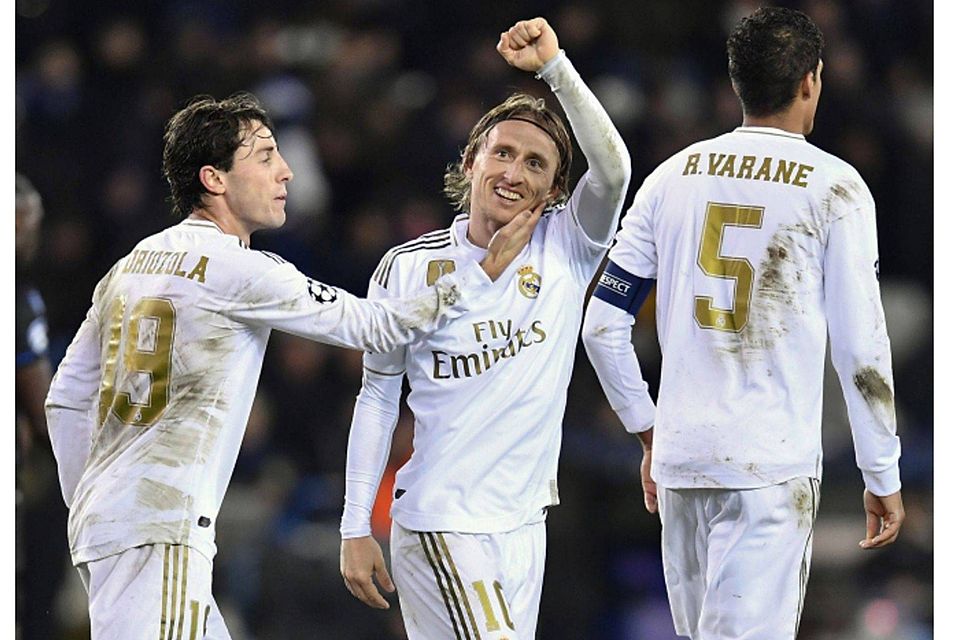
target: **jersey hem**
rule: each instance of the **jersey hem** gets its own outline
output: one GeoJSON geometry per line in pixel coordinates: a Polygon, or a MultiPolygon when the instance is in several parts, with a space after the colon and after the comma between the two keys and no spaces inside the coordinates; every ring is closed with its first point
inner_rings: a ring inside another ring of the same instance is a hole
{"type": "Polygon", "coordinates": [[[726,470],[718,470],[715,466],[707,467],[699,467],[686,462],[679,466],[654,463],[652,471],[653,478],[658,485],[670,489],[752,489],[776,485],[797,477],[809,477],[821,480],[821,471],[817,464],[779,465],[775,468],[764,467],[750,468],[744,467],[744,471],[726,470]],[[682,471],[676,468],[682,466],[682,471]]]}

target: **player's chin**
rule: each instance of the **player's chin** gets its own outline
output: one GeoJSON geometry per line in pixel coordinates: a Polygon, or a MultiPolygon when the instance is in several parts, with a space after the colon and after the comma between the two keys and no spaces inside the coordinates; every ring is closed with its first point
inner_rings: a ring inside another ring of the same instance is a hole
{"type": "Polygon", "coordinates": [[[286,220],[285,205],[281,205],[273,209],[269,218],[269,228],[275,229],[283,226],[286,220]]]}

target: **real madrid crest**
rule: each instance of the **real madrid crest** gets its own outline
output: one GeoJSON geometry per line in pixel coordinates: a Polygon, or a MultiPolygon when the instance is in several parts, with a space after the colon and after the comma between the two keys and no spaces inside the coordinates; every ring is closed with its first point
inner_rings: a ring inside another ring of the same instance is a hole
{"type": "Polygon", "coordinates": [[[518,289],[525,297],[533,299],[538,297],[541,286],[541,277],[538,273],[534,272],[532,265],[524,265],[517,271],[518,277],[518,289]]]}

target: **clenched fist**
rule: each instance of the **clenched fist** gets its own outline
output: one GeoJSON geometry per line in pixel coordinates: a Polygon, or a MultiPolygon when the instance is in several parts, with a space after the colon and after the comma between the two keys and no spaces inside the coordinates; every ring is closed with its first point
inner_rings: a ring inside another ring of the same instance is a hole
{"type": "Polygon", "coordinates": [[[508,30],[501,33],[497,49],[503,58],[511,65],[525,71],[535,72],[541,68],[559,52],[559,46],[556,33],[544,18],[539,17],[528,20],[519,21],[508,30]]]}

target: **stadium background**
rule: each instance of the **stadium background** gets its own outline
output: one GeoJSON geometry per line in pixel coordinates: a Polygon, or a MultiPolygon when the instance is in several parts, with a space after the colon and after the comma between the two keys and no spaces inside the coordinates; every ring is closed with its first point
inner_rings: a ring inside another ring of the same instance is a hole
{"type": "MultiPolygon", "coordinates": [[[[642,180],[658,163],[687,144],[737,127],[740,110],[726,78],[724,40],[732,24],[756,3],[736,1],[515,0],[506,4],[372,0],[241,2],[218,0],[112,1],[16,0],[16,168],[34,180],[46,206],[42,252],[30,276],[46,298],[54,366],[83,318],[95,283],[140,238],[172,223],[160,169],[163,122],[197,92],[221,97],[243,88],[257,94],[272,113],[283,152],[294,172],[284,229],[254,235],[254,247],[277,251],[308,274],[360,294],[384,250],[447,223],[452,215],[441,194],[444,166],[455,160],[471,126],[485,110],[517,89],[549,97],[544,84],[504,64],[494,49],[499,32],[519,19],[540,15],[550,20],[570,58],[603,102],[626,140],[634,164],[628,204],[642,180]]],[[[836,375],[829,368],[825,396],[823,502],[815,534],[814,561],[800,637],[807,640],[918,640],[933,637],[933,341],[932,332],[933,2],[811,0],[783,3],[808,11],[826,35],[824,91],[811,142],[853,163],[865,178],[877,199],[883,293],[893,348],[907,525],[895,547],[868,554],[856,548],[864,530],[859,479],[836,375]]],[[[346,592],[337,569],[345,442],[360,377],[360,355],[274,333],[253,413],[219,525],[214,590],[236,640],[287,638],[403,638],[398,608],[386,613],[366,608],[346,592]]],[[[541,639],[673,639],[659,559],[659,522],[644,511],[636,475],[640,447],[615,421],[581,348],[570,390],[559,476],[562,504],[548,518],[548,558],[540,621],[541,639]]],[[[85,638],[85,595],[62,547],[64,511],[54,490],[48,451],[29,458],[22,477],[45,520],[17,536],[49,539],[44,567],[26,566],[26,574],[48,575],[55,600],[42,639],[85,638]]],[[[637,323],[635,342],[646,376],[656,390],[659,356],[649,303],[637,323]]],[[[390,468],[395,469],[408,449],[413,420],[404,406],[390,468]]],[[[389,526],[383,503],[375,520],[381,539],[389,526]]],[[[574,177],[586,168],[579,157],[574,177]]]]}

